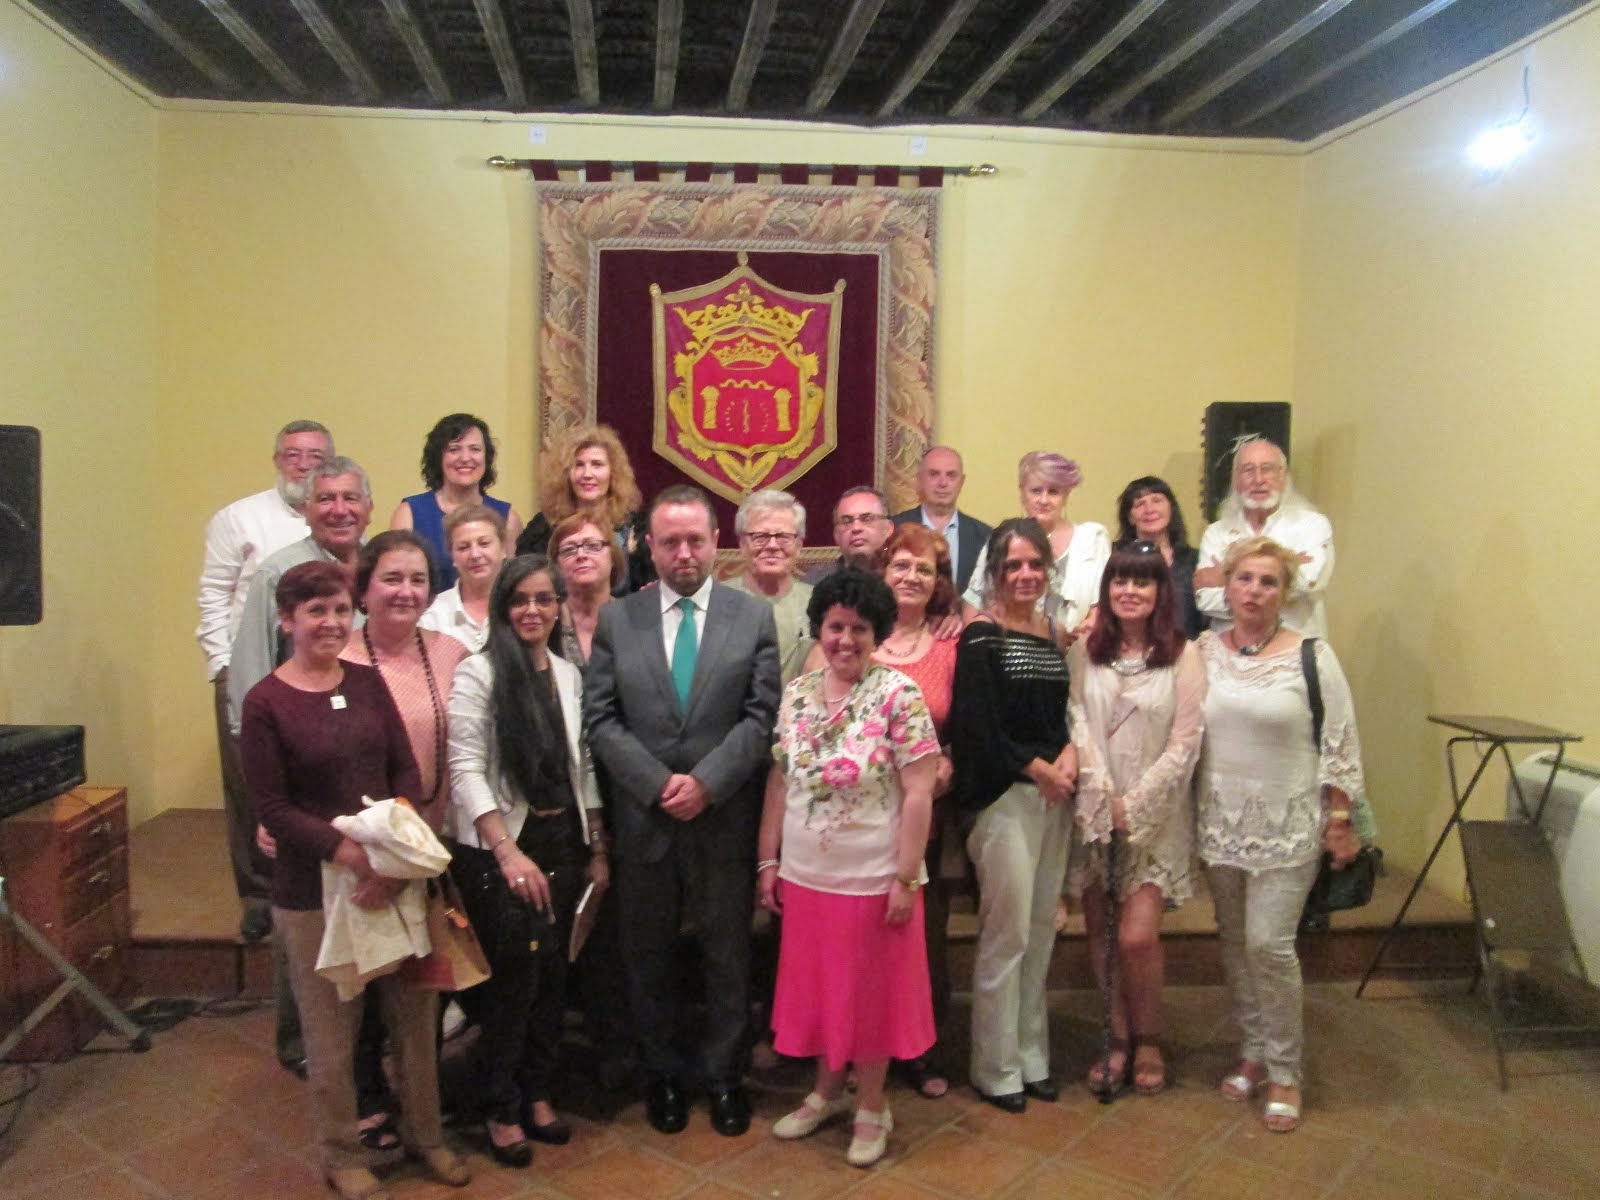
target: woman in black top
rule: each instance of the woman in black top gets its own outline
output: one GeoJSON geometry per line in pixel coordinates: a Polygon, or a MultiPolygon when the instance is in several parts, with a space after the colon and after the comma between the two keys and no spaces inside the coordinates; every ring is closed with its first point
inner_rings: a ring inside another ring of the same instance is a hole
{"type": "Polygon", "coordinates": [[[980,1097],[1008,1112],[1024,1112],[1027,1097],[1053,1101],[1059,1092],[1050,1078],[1044,986],[1054,939],[1054,917],[1067,863],[1077,754],[1067,735],[1068,674],[1059,633],[1036,606],[1049,584],[1052,559],[1048,538],[1036,520],[1018,517],[1001,523],[988,540],[986,564],[994,605],[969,625],[960,639],[948,731],[954,764],[953,791],[979,881],[979,934],[974,971],[970,1078],[980,1097]]]}
{"type": "Polygon", "coordinates": [[[1159,477],[1145,476],[1132,481],[1123,490],[1118,499],[1119,530],[1113,548],[1120,549],[1142,540],[1158,546],[1170,570],[1176,623],[1190,641],[1195,640],[1206,626],[1195,601],[1193,577],[1198,561],[1198,550],[1189,544],[1181,508],[1169,484],[1159,477]]]}

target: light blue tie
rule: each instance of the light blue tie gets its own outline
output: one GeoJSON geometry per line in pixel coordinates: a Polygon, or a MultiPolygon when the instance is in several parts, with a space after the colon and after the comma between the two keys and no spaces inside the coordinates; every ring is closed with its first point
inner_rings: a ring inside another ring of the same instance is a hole
{"type": "Polygon", "coordinates": [[[682,708],[686,713],[697,659],[698,643],[695,621],[695,606],[692,599],[685,597],[679,599],[676,604],[682,615],[675,640],[671,674],[682,708]]]}

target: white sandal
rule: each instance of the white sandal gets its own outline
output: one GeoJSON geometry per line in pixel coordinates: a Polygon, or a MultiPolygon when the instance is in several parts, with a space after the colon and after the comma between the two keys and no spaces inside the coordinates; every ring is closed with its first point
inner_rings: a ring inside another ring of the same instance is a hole
{"type": "Polygon", "coordinates": [[[826,1121],[848,1111],[851,1101],[845,1093],[831,1100],[814,1091],[805,1098],[800,1107],[776,1122],[773,1127],[773,1134],[780,1139],[791,1140],[808,1136],[826,1121]]]}
{"type": "Polygon", "coordinates": [[[1271,1133],[1289,1133],[1298,1128],[1301,1112],[1299,1104],[1279,1099],[1268,1099],[1263,1110],[1263,1119],[1265,1126],[1271,1133]]]}
{"type": "Polygon", "coordinates": [[[886,1151],[888,1136],[893,1127],[893,1117],[886,1104],[881,1113],[857,1108],[855,1115],[856,1126],[870,1126],[878,1129],[875,1137],[867,1139],[854,1132],[847,1154],[847,1160],[850,1165],[863,1168],[872,1166],[881,1159],[886,1151]]]}
{"type": "MultiPolygon", "coordinates": [[[[1264,1067],[1260,1077],[1254,1079],[1245,1071],[1237,1068],[1234,1072],[1226,1076],[1221,1082],[1218,1089],[1223,1098],[1231,1102],[1240,1103],[1248,1101],[1256,1092],[1265,1088],[1267,1081],[1264,1067]]],[[[1251,1060],[1240,1060],[1238,1067],[1244,1067],[1251,1060]]],[[[1253,1064],[1260,1068],[1262,1064],[1253,1064]]]]}

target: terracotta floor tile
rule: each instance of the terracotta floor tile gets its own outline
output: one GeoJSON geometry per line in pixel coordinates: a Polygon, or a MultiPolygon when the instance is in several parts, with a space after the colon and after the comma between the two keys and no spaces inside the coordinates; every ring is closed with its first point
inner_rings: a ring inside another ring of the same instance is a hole
{"type": "Polygon", "coordinates": [[[1333,1179],[1355,1157],[1363,1143],[1357,1138],[1341,1133],[1326,1131],[1309,1122],[1289,1136],[1269,1132],[1253,1114],[1250,1120],[1243,1121],[1230,1132],[1223,1146],[1224,1153],[1273,1169],[1307,1182],[1324,1184],[1333,1179]]]}
{"type": "MultiPolygon", "coordinates": [[[[771,1200],[819,1200],[840,1195],[861,1181],[861,1173],[847,1164],[844,1156],[849,1138],[848,1132],[834,1131],[829,1128],[806,1140],[789,1142],[769,1139],[718,1169],[717,1178],[732,1186],[771,1200]]],[[[891,1134],[891,1159],[880,1165],[879,1171],[885,1170],[895,1153],[891,1134]]]]}
{"type": "Polygon", "coordinates": [[[1401,1116],[1378,1136],[1380,1143],[1403,1151],[1418,1153],[1493,1175],[1498,1173],[1513,1142],[1513,1133],[1504,1126],[1463,1118],[1434,1110],[1425,1112],[1410,1112],[1401,1116]]]}
{"type": "Polygon", "coordinates": [[[1414,1200],[1419,1197],[1447,1197],[1451,1200],[1469,1200],[1485,1195],[1491,1186],[1490,1177],[1435,1160],[1379,1147],[1363,1155],[1358,1163],[1340,1180],[1337,1195],[1355,1200],[1414,1200]]]}
{"type": "Polygon", "coordinates": [[[1133,1119],[1117,1114],[1097,1123],[1073,1146],[1067,1156],[1072,1162],[1094,1171],[1146,1189],[1162,1190],[1177,1181],[1196,1158],[1211,1150],[1217,1139],[1208,1133],[1159,1126],[1148,1118],[1133,1119]]]}
{"type": "Polygon", "coordinates": [[[859,1185],[841,1194],[842,1200],[944,1200],[945,1193],[934,1191],[912,1181],[874,1170],[866,1173],[869,1177],[859,1185]]]}
{"type": "Polygon", "coordinates": [[[750,1200],[745,1193],[733,1189],[724,1184],[712,1182],[705,1182],[694,1188],[683,1196],[680,1200],[750,1200]]]}
{"type": "Polygon", "coordinates": [[[330,1200],[332,1194],[320,1171],[304,1160],[284,1155],[273,1155],[247,1170],[221,1176],[210,1186],[202,1185],[191,1193],[193,1200],[330,1200]]]}
{"type": "MultiPolygon", "coordinates": [[[[1587,1165],[1574,1156],[1545,1138],[1525,1134],[1508,1152],[1501,1173],[1502,1177],[1514,1180],[1522,1185],[1561,1195],[1600,1195],[1600,1166],[1587,1165]]],[[[1593,1129],[1597,1117],[1591,1107],[1588,1124],[1591,1143],[1596,1140],[1593,1129]]]]}
{"type": "MultiPolygon", "coordinates": [[[[25,1193],[26,1200],[124,1200],[151,1200],[153,1193],[140,1181],[119,1167],[102,1167],[80,1174],[59,1183],[25,1193]]],[[[0,1186],[0,1196],[12,1197],[19,1194],[0,1186]]]]}
{"type": "Polygon", "coordinates": [[[1024,1148],[1047,1157],[1058,1153],[1079,1137],[1099,1119],[1098,1106],[1087,1106],[1071,1103],[1061,1104],[1030,1103],[1027,1112],[1021,1115],[1008,1114],[988,1105],[978,1106],[963,1115],[951,1127],[957,1130],[1024,1148]]]}
{"type": "Polygon", "coordinates": [[[1197,1171],[1182,1181],[1169,1195],[1175,1200],[1315,1200],[1322,1195],[1323,1185],[1292,1178],[1279,1171],[1242,1159],[1223,1154],[1202,1164],[1197,1171]]]}
{"type": "Polygon", "coordinates": [[[1063,1200],[1074,1197],[1092,1197],[1096,1200],[1144,1200],[1156,1196],[1156,1192],[1106,1178],[1066,1161],[1057,1160],[1045,1163],[1033,1170],[1014,1190],[1006,1195],[1006,1200],[1063,1200]]]}
{"type": "Polygon", "coordinates": [[[628,1147],[618,1147],[573,1167],[555,1172],[549,1181],[562,1192],[580,1200],[659,1200],[686,1190],[694,1181],[694,1175],[685,1168],[647,1151],[628,1147]]]}
{"type": "Polygon", "coordinates": [[[951,1128],[940,1132],[916,1147],[916,1151],[894,1167],[894,1173],[937,1188],[951,1195],[974,1198],[995,1195],[1024,1175],[1036,1160],[1036,1155],[1015,1146],[951,1128]]]}
{"type": "Polygon", "coordinates": [[[189,1197],[206,1188],[214,1188],[219,1177],[242,1174],[265,1162],[272,1154],[263,1144],[245,1132],[232,1113],[213,1115],[208,1119],[188,1125],[180,1132],[144,1143],[128,1154],[126,1161],[138,1175],[174,1197],[189,1197]]]}
{"type": "Polygon", "coordinates": [[[101,1152],[64,1120],[40,1120],[44,1112],[35,1108],[31,1111],[25,1109],[0,1147],[0,1184],[0,1196],[61,1183],[108,1164],[101,1152]]]}

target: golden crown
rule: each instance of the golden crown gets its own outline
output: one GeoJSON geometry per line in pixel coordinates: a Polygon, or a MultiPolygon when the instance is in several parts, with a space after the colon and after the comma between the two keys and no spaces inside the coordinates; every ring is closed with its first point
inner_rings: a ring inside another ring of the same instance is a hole
{"type": "Polygon", "coordinates": [[[765,368],[781,353],[779,348],[770,344],[758,342],[746,334],[736,342],[723,344],[712,348],[711,353],[723,367],[732,368],[736,364],[765,368]]]}
{"type": "Polygon", "coordinates": [[[804,326],[813,309],[807,308],[797,313],[776,305],[769,305],[752,292],[747,282],[741,282],[735,290],[726,294],[727,304],[713,303],[697,310],[688,310],[675,306],[674,310],[688,328],[695,339],[704,343],[719,332],[730,327],[739,327],[768,333],[784,343],[792,340],[804,326]]]}

